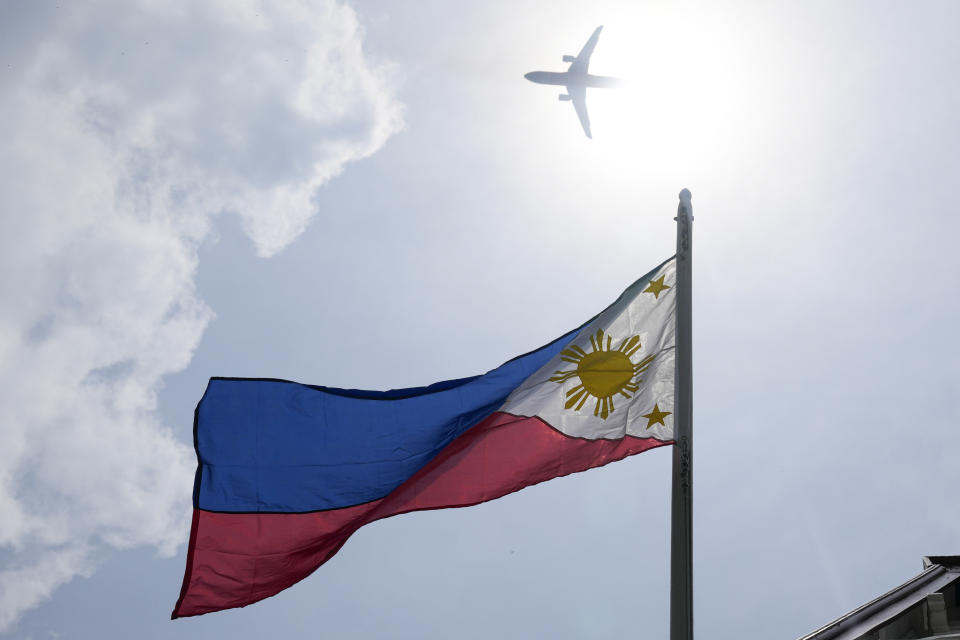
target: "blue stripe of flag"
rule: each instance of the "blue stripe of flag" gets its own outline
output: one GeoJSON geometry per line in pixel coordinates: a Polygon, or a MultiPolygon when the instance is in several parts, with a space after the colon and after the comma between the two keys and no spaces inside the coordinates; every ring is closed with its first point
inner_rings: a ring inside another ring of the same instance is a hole
{"type": "Polygon", "coordinates": [[[197,408],[195,434],[200,467],[195,494],[195,507],[213,512],[302,512],[343,508],[382,498],[399,486],[461,434],[497,409],[517,386],[561,350],[576,334],[579,328],[530,353],[514,359],[481,376],[441,382],[426,387],[385,391],[343,390],[269,379],[212,378],[197,408]]]}

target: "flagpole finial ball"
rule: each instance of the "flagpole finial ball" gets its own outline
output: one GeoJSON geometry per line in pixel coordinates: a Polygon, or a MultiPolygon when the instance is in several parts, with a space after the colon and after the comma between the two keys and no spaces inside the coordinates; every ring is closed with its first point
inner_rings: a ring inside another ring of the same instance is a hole
{"type": "Polygon", "coordinates": [[[680,203],[678,207],[678,220],[682,217],[688,220],[692,220],[693,218],[692,214],[691,193],[688,189],[684,188],[679,194],[680,203]]]}

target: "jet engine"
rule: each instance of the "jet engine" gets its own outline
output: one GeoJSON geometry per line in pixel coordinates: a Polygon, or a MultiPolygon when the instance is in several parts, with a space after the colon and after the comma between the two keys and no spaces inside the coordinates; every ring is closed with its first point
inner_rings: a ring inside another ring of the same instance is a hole
{"type": "Polygon", "coordinates": [[[571,99],[570,95],[566,94],[560,94],[559,96],[559,100],[562,101],[570,101],[571,99]]]}
{"type": "Polygon", "coordinates": [[[577,59],[576,58],[575,56],[567,55],[563,55],[562,57],[562,61],[565,62],[573,62],[577,59]]]}

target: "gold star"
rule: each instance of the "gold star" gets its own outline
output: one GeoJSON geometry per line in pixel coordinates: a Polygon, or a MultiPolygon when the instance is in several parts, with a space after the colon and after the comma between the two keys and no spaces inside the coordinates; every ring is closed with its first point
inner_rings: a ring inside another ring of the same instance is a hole
{"type": "Polygon", "coordinates": [[[660,424],[665,426],[664,418],[673,412],[664,412],[659,410],[658,404],[655,403],[654,409],[651,413],[643,415],[648,421],[647,429],[651,428],[655,424],[660,424]]]}
{"type": "Polygon", "coordinates": [[[643,291],[653,293],[658,300],[660,292],[666,289],[671,288],[669,285],[665,285],[664,282],[665,276],[662,276],[656,280],[650,281],[648,288],[643,291]]]}

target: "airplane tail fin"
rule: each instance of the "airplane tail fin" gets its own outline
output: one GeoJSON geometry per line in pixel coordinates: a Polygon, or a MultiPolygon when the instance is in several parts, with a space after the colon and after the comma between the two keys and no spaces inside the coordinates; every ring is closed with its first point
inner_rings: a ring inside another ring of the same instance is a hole
{"type": "Polygon", "coordinates": [[[566,63],[570,63],[575,61],[576,57],[575,56],[567,55],[563,55],[562,57],[562,61],[566,63]]]}
{"type": "Polygon", "coordinates": [[[567,94],[560,94],[559,96],[559,100],[562,101],[569,101],[571,100],[571,96],[567,94]]]}

